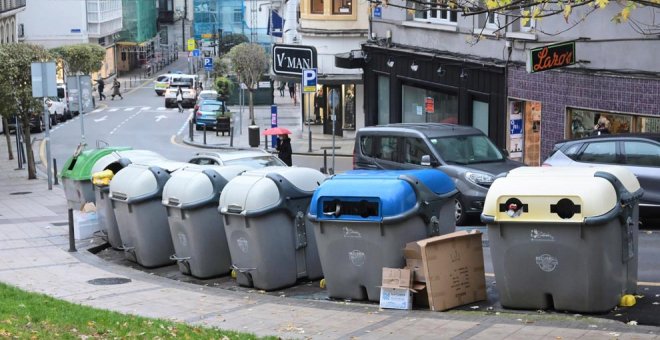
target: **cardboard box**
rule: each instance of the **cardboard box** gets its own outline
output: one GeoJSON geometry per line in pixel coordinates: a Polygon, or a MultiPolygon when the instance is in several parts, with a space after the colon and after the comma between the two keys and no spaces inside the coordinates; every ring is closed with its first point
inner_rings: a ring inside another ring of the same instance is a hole
{"type": "Polygon", "coordinates": [[[470,232],[464,231],[456,232],[436,237],[429,238],[407,244],[404,253],[408,261],[408,256],[412,260],[411,264],[415,264],[420,257],[422,261],[421,269],[416,265],[411,269],[415,274],[418,281],[420,277],[425,280],[426,287],[430,309],[436,311],[443,311],[458,306],[486,299],[486,289],[481,232],[474,230],[470,232]]]}
{"type": "Polygon", "coordinates": [[[400,309],[412,309],[412,302],[413,294],[415,291],[412,280],[412,271],[408,269],[388,268],[382,268],[382,281],[380,297],[380,308],[400,309]]]}

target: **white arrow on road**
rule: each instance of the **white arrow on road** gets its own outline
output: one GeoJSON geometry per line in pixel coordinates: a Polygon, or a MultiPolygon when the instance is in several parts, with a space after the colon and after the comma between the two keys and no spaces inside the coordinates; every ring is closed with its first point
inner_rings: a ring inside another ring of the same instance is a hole
{"type": "Polygon", "coordinates": [[[158,122],[162,119],[164,119],[168,117],[164,115],[158,115],[160,116],[156,116],[156,122],[158,122]]]}
{"type": "Polygon", "coordinates": [[[98,119],[94,119],[95,122],[100,122],[106,120],[108,116],[106,116],[108,115],[104,116],[98,119]]]}

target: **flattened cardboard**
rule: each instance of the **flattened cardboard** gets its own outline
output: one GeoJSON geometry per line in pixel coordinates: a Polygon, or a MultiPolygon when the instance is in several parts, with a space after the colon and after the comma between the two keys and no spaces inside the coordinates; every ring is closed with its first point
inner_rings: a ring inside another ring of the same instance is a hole
{"type": "Polygon", "coordinates": [[[474,230],[470,232],[464,231],[456,232],[436,237],[429,238],[416,242],[420,247],[422,258],[430,309],[436,311],[443,311],[458,306],[486,299],[486,290],[481,232],[474,230]]]}
{"type": "Polygon", "coordinates": [[[426,282],[426,279],[423,268],[423,264],[420,245],[419,247],[416,240],[415,242],[406,243],[406,246],[403,250],[406,261],[406,268],[412,270],[413,274],[413,280],[419,282],[426,282]]]}

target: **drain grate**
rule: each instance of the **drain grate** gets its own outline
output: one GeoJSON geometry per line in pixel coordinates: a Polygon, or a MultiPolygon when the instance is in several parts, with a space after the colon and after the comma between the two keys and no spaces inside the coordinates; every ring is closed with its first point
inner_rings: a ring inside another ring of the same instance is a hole
{"type": "Polygon", "coordinates": [[[29,192],[25,191],[27,192],[13,192],[8,195],[23,195],[30,194],[33,192],[29,192]]]}
{"type": "Polygon", "coordinates": [[[93,279],[86,282],[93,285],[114,285],[127,283],[131,282],[131,279],[118,277],[111,277],[109,278],[101,278],[93,279]]]}

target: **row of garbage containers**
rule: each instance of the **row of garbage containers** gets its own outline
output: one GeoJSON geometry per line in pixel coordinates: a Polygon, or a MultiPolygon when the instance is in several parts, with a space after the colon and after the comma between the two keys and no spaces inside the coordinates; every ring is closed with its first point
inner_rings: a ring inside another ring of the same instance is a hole
{"type": "MultiPolygon", "coordinates": [[[[281,167],[250,169],[239,166],[202,166],[169,161],[157,155],[126,150],[114,150],[94,170],[116,169],[109,187],[95,187],[98,210],[103,212],[110,245],[124,250],[127,258],[146,267],[155,267],[177,263],[181,272],[201,278],[225,275],[234,269],[239,285],[266,290],[274,290],[293,285],[300,278],[317,279],[325,276],[328,295],[332,298],[379,301],[382,267],[400,268],[406,265],[401,251],[406,243],[454,231],[454,196],[458,193],[451,179],[439,170],[375,171],[353,171],[329,177],[313,169],[281,167]]],[[[502,306],[514,308],[552,308],[584,312],[603,311],[615,306],[622,294],[636,292],[638,200],[642,192],[634,175],[622,168],[594,168],[574,169],[526,167],[514,170],[495,180],[488,193],[482,219],[487,223],[494,269],[502,306]]],[[[67,197],[74,192],[65,186],[82,187],[86,184],[63,180],[67,197]]]]}

